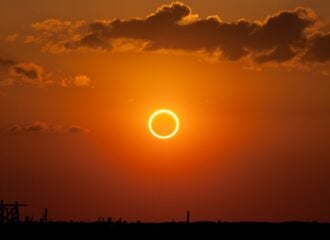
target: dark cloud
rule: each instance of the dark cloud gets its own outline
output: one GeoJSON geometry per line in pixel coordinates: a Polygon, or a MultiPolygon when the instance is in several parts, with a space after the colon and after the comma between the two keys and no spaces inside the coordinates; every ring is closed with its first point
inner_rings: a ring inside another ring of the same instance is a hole
{"type": "Polygon", "coordinates": [[[42,121],[36,121],[31,124],[15,124],[4,129],[5,132],[10,133],[88,133],[89,129],[76,125],[72,125],[68,127],[65,127],[61,125],[53,125],[46,123],[42,121]]]}
{"type": "Polygon", "coordinates": [[[306,40],[305,30],[312,26],[316,23],[317,19],[314,13],[311,9],[303,8],[300,7],[292,11],[282,11],[270,17],[263,23],[254,31],[250,33],[251,35],[249,44],[253,49],[258,50],[267,50],[275,47],[292,46],[302,46],[306,40]]]}
{"type": "Polygon", "coordinates": [[[21,125],[16,124],[14,125],[13,125],[5,129],[7,132],[12,132],[13,133],[17,132],[21,132],[23,129],[21,125]]]}
{"type": "Polygon", "coordinates": [[[51,129],[46,123],[39,121],[36,122],[30,125],[25,126],[21,129],[24,129],[24,131],[29,132],[36,132],[47,131],[51,129]]]}
{"type": "Polygon", "coordinates": [[[310,40],[310,45],[306,54],[303,58],[308,61],[312,61],[323,62],[330,61],[330,33],[318,33],[314,35],[313,35],[310,40]]]}
{"type": "Polygon", "coordinates": [[[15,70],[17,74],[22,75],[23,75],[28,78],[35,79],[39,77],[40,77],[39,74],[40,71],[37,71],[37,67],[36,69],[27,69],[21,66],[15,66],[14,69],[15,70]]]}
{"type": "Polygon", "coordinates": [[[212,16],[205,18],[199,18],[198,15],[194,15],[189,7],[179,2],[160,7],[156,12],[144,18],[122,19],[87,22],[71,22],[52,19],[33,24],[33,28],[36,32],[32,39],[39,43],[43,44],[43,51],[58,52],[83,48],[113,50],[115,46],[114,41],[122,39],[129,39],[133,41],[145,41],[142,51],[153,51],[162,49],[169,50],[201,51],[211,54],[220,52],[223,59],[238,60],[248,56],[258,63],[273,62],[285,62],[300,56],[310,47],[310,59],[314,61],[325,61],[329,60],[328,34],[321,34],[317,37],[310,38],[312,33],[316,31],[316,27],[319,20],[313,10],[300,7],[293,10],[281,11],[268,17],[264,21],[256,22],[245,20],[239,20],[235,22],[224,22],[217,16],[212,16]]]}
{"type": "Polygon", "coordinates": [[[259,63],[274,62],[284,62],[293,58],[297,53],[290,48],[290,46],[284,46],[280,47],[277,47],[267,53],[263,53],[259,55],[254,56],[254,60],[259,63]]]}
{"type": "Polygon", "coordinates": [[[32,63],[19,63],[9,67],[7,71],[7,75],[5,80],[4,83],[7,83],[6,86],[18,85],[22,85],[40,87],[45,87],[53,84],[54,81],[50,78],[50,76],[45,70],[42,66],[32,63]]]}
{"type": "Polygon", "coordinates": [[[0,88],[3,85],[6,78],[7,73],[9,68],[17,63],[15,62],[17,61],[11,60],[13,59],[1,58],[0,56],[0,88]]]}

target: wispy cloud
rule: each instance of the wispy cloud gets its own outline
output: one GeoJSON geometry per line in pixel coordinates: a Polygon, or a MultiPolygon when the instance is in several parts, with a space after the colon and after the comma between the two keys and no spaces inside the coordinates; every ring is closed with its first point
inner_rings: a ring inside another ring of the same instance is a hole
{"type": "Polygon", "coordinates": [[[0,83],[0,87],[4,88],[9,88],[13,86],[26,86],[42,88],[51,87],[67,87],[71,86],[76,87],[91,87],[91,80],[88,76],[84,75],[79,75],[71,77],[64,78],[58,76],[50,71],[48,71],[42,66],[34,63],[28,62],[17,63],[16,61],[9,59],[0,59],[0,66],[1,70],[0,83]]]}
{"type": "Polygon", "coordinates": [[[8,133],[16,134],[23,133],[43,133],[47,134],[56,133],[70,133],[72,134],[77,133],[75,134],[82,133],[89,133],[90,131],[89,129],[76,125],[71,125],[67,127],[66,127],[62,125],[55,125],[49,124],[43,121],[36,121],[30,124],[14,124],[3,129],[3,132],[8,133]]]}
{"type": "Polygon", "coordinates": [[[11,35],[7,35],[5,39],[7,42],[16,42],[19,36],[19,34],[9,34],[11,35]]]}
{"type": "Polygon", "coordinates": [[[69,132],[72,133],[86,133],[90,132],[90,130],[86,128],[76,125],[71,125],[68,129],[69,132]]]}

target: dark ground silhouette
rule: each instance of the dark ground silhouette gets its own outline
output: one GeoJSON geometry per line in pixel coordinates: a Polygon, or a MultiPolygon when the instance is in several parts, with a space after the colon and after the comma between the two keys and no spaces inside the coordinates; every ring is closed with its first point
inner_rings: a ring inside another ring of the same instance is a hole
{"type": "Polygon", "coordinates": [[[0,224],[0,233],[21,234],[25,236],[58,237],[72,236],[76,237],[97,236],[109,237],[109,239],[114,236],[132,239],[143,239],[147,238],[156,239],[169,239],[176,238],[185,239],[188,237],[194,239],[217,239],[225,236],[236,237],[260,237],[267,239],[274,237],[284,239],[289,239],[298,237],[310,239],[315,239],[315,237],[320,236],[324,239],[330,239],[330,223],[304,222],[285,222],[281,223],[261,222],[194,222],[190,223],[180,222],[158,223],[141,223],[137,222],[133,223],[96,222],[92,223],[74,222],[53,222],[43,223],[32,222],[28,223],[24,223],[0,224]]]}
{"type": "Polygon", "coordinates": [[[141,223],[143,222],[128,222],[121,219],[114,221],[110,218],[99,218],[97,222],[72,222],[49,221],[48,216],[48,209],[45,208],[39,220],[34,220],[33,217],[26,216],[24,222],[20,217],[20,208],[28,206],[27,204],[21,204],[18,202],[8,204],[0,200],[0,237],[9,234],[12,236],[23,234],[26,239],[28,236],[35,237],[39,235],[44,238],[53,237],[61,238],[69,235],[74,237],[97,236],[103,236],[110,237],[115,236],[135,238],[150,238],[157,239],[166,237],[168,239],[179,237],[186,239],[187,237],[195,239],[195,238],[204,239],[209,236],[215,238],[226,236],[236,237],[245,236],[254,237],[259,236],[264,238],[273,237],[291,237],[295,238],[298,236],[314,238],[319,235],[326,239],[330,239],[330,223],[308,222],[283,222],[279,223],[263,222],[190,222],[190,211],[186,211],[186,218],[185,222],[141,223]]]}

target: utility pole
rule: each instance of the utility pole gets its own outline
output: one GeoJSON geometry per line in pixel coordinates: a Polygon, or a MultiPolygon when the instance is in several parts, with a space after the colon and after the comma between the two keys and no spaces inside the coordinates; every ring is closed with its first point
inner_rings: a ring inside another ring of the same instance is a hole
{"type": "Polygon", "coordinates": [[[47,223],[48,221],[48,208],[45,208],[44,213],[44,222],[47,223]]]}
{"type": "Polygon", "coordinates": [[[188,210],[186,214],[186,223],[190,223],[190,211],[188,210]]]}

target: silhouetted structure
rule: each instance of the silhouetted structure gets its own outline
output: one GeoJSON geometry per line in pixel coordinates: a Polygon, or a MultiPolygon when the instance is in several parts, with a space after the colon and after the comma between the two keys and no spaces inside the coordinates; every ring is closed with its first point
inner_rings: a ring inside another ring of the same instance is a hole
{"type": "Polygon", "coordinates": [[[20,207],[24,207],[28,205],[26,204],[20,204],[17,202],[13,204],[5,204],[3,200],[1,200],[0,205],[0,223],[19,223],[20,221],[20,207]]]}
{"type": "Polygon", "coordinates": [[[188,210],[186,214],[186,223],[190,223],[190,211],[188,210]]]}
{"type": "Polygon", "coordinates": [[[42,222],[47,223],[48,221],[48,209],[46,208],[45,207],[44,211],[41,221],[42,222]]]}

